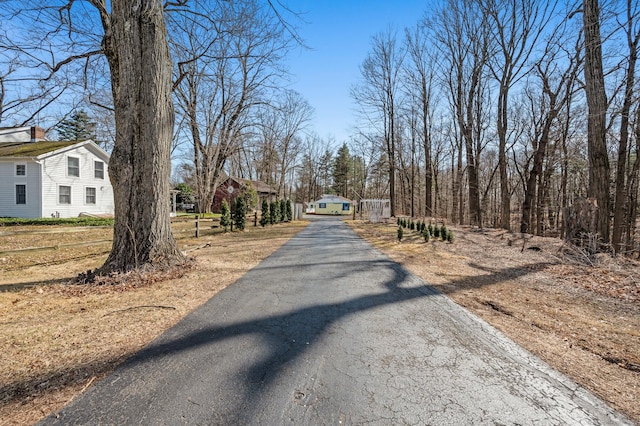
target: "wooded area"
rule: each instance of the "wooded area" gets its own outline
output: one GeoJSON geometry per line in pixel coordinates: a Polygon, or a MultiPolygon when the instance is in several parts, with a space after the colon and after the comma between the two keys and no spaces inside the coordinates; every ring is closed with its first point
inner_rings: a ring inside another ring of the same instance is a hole
{"type": "Polygon", "coordinates": [[[640,142],[640,111],[635,69],[640,34],[638,1],[441,0],[433,5],[413,27],[388,30],[372,35],[370,49],[360,66],[361,81],[350,89],[359,114],[350,140],[336,141],[306,131],[314,111],[302,94],[287,89],[286,61],[293,49],[305,47],[295,28],[304,21],[281,2],[249,0],[208,2],[140,0],[123,2],[50,0],[46,2],[5,1],[0,18],[0,125],[24,124],[47,115],[54,130],[81,111],[92,118],[91,133],[112,151],[111,168],[117,202],[114,256],[129,252],[127,259],[114,259],[106,270],[126,270],[144,263],[169,265],[180,260],[165,223],[155,223],[168,212],[170,165],[178,166],[172,181],[191,187],[200,212],[209,211],[214,192],[226,175],[261,181],[276,189],[279,198],[306,203],[330,192],[353,199],[390,199],[391,216],[437,217],[449,223],[501,228],[545,236],[564,236],[575,201],[588,198],[598,211],[594,226],[582,232],[598,242],[597,249],[637,254],[636,230],[640,142]]]}
{"type": "Polygon", "coordinates": [[[559,236],[576,229],[569,219],[579,213],[570,211],[577,201],[588,198],[596,208],[596,220],[589,229],[581,229],[582,237],[596,241],[597,250],[637,253],[636,230],[640,120],[635,68],[640,31],[638,2],[602,2],[591,0],[580,2],[541,2],[530,0],[487,0],[465,1],[446,0],[431,9],[417,25],[402,32],[391,29],[372,38],[371,52],[361,65],[362,82],[351,91],[361,113],[361,132],[351,143],[374,169],[390,171],[382,184],[392,186],[386,190],[367,186],[367,192],[353,196],[376,197],[383,193],[392,199],[393,212],[415,216],[436,216],[453,223],[504,228],[537,235],[559,236]],[[366,158],[366,152],[380,153],[366,158]]]}

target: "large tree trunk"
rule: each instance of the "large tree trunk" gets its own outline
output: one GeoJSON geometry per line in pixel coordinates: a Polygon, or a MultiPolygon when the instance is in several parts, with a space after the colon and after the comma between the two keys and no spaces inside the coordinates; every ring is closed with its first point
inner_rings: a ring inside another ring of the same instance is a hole
{"type": "Polygon", "coordinates": [[[610,211],[609,188],[610,177],[609,172],[609,162],[606,141],[606,124],[607,102],[604,81],[602,58],[602,51],[599,20],[599,7],[598,0],[583,0],[584,9],[583,15],[585,38],[585,46],[584,71],[588,109],[588,142],[589,176],[588,196],[596,200],[598,209],[597,224],[596,230],[603,243],[609,243],[609,215],[610,211]]]}
{"type": "Polygon", "coordinates": [[[174,121],[174,114],[171,89],[172,85],[172,68],[161,1],[154,0],[111,0],[112,12],[110,16],[102,14],[105,33],[103,44],[110,68],[112,80],[112,90],[115,108],[116,136],[115,144],[109,164],[110,177],[114,188],[115,218],[113,242],[111,253],[99,272],[104,274],[112,272],[122,272],[134,269],[163,269],[171,267],[184,261],[171,232],[169,184],[170,168],[170,151],[174,121]]]}

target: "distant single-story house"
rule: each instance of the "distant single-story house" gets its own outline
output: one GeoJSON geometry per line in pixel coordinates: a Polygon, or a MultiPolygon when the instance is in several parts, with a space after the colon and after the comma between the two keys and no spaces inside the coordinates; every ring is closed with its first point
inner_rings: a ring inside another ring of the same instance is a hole
{"type": "Polygon", "coordinates": [[[113,191],[108,174],[109,154],[92,141],[46,141],[44,130],[38,127],[22,127],[20,128],[0,128],[0,217],[38,218],[43,217],[77,217],[83,213],[97,215],[112,215],[114,211],[113,191]]]}
{"type": "Polygon", "coordinates": [[[351,200],[341,196],[325,194],[318,200],[309,203],[305,213],[309,214],[332,215],[349,215],[354,213],[354,206],[351,200]]]}
{"type": "Polygon", "coordinates": [[[212,204],[212,212],[220,212],[222,201],[224,198],[230,205],[235,202],[237,196],[245,190],[251,185],[255,190],[258,197],[257,210],[261,209],[262,200],[272,201],[277,198],[277,191],[264,182],[233,177],[229,177],[220,184],[216,190],[212,204]]]}

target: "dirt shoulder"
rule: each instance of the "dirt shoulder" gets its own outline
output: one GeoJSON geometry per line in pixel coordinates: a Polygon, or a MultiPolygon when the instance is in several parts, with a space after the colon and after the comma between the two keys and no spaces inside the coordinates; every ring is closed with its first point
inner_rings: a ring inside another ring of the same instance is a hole
{"type": "Polygon", "coordinates": [[[525,241],[517,235],[497,230],[474,230],[467,228],[453,228],[454,242],[431,241],[427,243],[414,232],[406,231],[402,242],[398,242],[396,224],[372,224],[359,221],[348,221],[354,230],[390,257],[454,300],[503,332],[516,342],[606,401],[614,408],[626,414],[640,425],[640,264],[626,259],[615,259],[605,256],[589,260],[580,258],[582,254],[569,250],[559,239],[534,237],[525,241]]]}
{"type": "Polygon", "coordinates": [[[143,282],[133,279],[130,284],[115,286],[80,286],[65,284],[77,274],[102,265],[110,248],[111,229],[80,229],[58,227],[12,228],[0,234],[0,297],[0,425],[29,425],[59,409],[149,342],[218,292],[235,281],[306,226],[306,221],[263,228],[249,227],[242,233],[210,233],[198,239],[191,238],[193,223],[176,223],[173,228],[181,249],[194,259],[193,268],[181,277],[159,276],[143,282]]]}

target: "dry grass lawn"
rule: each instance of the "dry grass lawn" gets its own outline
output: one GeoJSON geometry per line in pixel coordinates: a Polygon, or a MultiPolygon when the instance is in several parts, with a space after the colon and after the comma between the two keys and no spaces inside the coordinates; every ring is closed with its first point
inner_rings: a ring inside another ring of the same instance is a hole
{"type": "Polygon", "coordinates": [[[173,224],[180,247],[195,259],[192,269],[180,277],[156,277],[156,282],[131,279],[127,285],[109,286],[82,286],[65,284],[81,272],[100,266],[110,249],[109,237],[112,231],[108,228],[27,227],[0,228],[0,386],[0,425],[30,425],[63,406],[93,383],[108,374],[113,368],[222,289],[232,283],[302,229],[307,223],[297,222],[264,228],[254,228],[250,224],[243,233],[213,233],[203,226],[201,239],[192,238],[194,222],[173,224]],[[56,247],[52,249],[7,252],[8,248],[27,249],[35,247],[56,247]],[[99,243],[82,246],[68,246],[64,245],[93,242],[99,243]]]}

